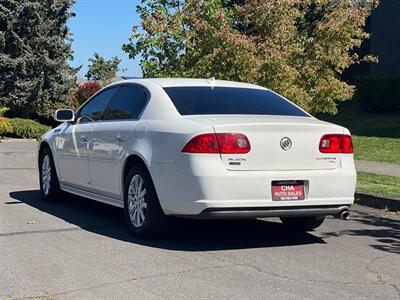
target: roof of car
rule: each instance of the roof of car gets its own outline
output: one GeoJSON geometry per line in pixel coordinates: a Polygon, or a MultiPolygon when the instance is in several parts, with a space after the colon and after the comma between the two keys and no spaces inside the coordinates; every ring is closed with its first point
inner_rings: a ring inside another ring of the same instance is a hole
{"type": "Polygon", "coordinates": [[[217,80],[213,78],[207,79],[178,78],[145,78],[141,79],[137,79],[127,80],[123,82],[133,82],[137,83],[146,81],[151,82],[157,84],[162,87],[175,87],[180,86],[178,87],[191,86],[208,86],[227,87],[231,87],[254,88],[263,88],[253,84],[237,82],[224,80],[217,80]]]}

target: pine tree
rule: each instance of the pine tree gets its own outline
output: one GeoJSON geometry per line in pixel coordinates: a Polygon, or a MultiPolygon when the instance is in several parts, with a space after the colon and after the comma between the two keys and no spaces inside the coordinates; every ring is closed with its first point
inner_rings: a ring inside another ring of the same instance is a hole
{"type": "Polygon", "coordinates": [[[73,0],[51,0],[45,1],[23,0],[0,0],[0,105],[8,106],[18,114],[24,117],[40,116],[45,117],[50,117],[55,109],[68,105],[68,94],[74,81],[75,70],[68,66],[68,60],[72,58],[71,37],[67,24],[68,19],[74,15],[69,11],[74,2],[73,0]]]}

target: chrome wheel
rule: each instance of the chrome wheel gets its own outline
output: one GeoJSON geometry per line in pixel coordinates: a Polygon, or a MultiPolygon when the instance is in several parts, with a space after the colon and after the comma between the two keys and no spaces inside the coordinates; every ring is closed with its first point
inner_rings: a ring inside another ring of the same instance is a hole
{"type": "Polygon", "coordinates": [[[45,155],[42,162],[41,171],[42,184],[42,188],[44,195],[48,195],[50,191],[51,183],[51,166],[50,159],[49,155],[45,155]]]}
{"type": "Polygon", "coordinates": [[[132,178],[129,185],[128,194],[128,203],[129,215],[131,222],[134,227],[138,228],[142,226],[145,220],[145,212],[147,208],[147,204],[145,198],[146,193],[146,189],[144,181],[140,175],[136,174],[132,178]]]}

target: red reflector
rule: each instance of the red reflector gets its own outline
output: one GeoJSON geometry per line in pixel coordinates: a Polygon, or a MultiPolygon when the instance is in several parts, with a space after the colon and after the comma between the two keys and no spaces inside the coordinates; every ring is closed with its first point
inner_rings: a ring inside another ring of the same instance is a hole
{"type": "Polygon", "coordinates": [[[251,150],[249,141],[245,135],[236,133],[210,133],[206,134],[202,134],[191,139],[183,149],[182,152],[191,153],[210,153],[233,154],[244,154],[249,152],[251,150]]]}
{"type": "Polygon", "coordinates": [[[353,150],[352,139],[350,135],[336,134],[327,134],[323,136],[322,136],[320,141],[319,148],[320,152],[325,153],[353,153],[353,150]]]}

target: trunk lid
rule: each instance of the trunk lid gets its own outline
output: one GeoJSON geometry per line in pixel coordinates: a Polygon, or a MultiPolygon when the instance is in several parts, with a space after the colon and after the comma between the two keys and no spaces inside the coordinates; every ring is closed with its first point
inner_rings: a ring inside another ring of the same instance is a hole
{"type": "Polygon", "coordinates": [[[311,117],[267,116],[210,115],[202,116],[185,116],[185,118],[205,124],[212,125],[216,133],[241,133],[247,136],[250,142],[251,148],[250,152],[246,154],[222,154],[221,157],[223,163],[228,170],[258,171],[271,170],[313,170],[334,169],[339,167],[341,162],[341,154],[324,154],[319,151],[319,146],[320,138],[325,134],[343,134],[343,127],[325,122],[319,120],[311,117]],[[282,148],[289,148],[285,150],[282,148]]]}

